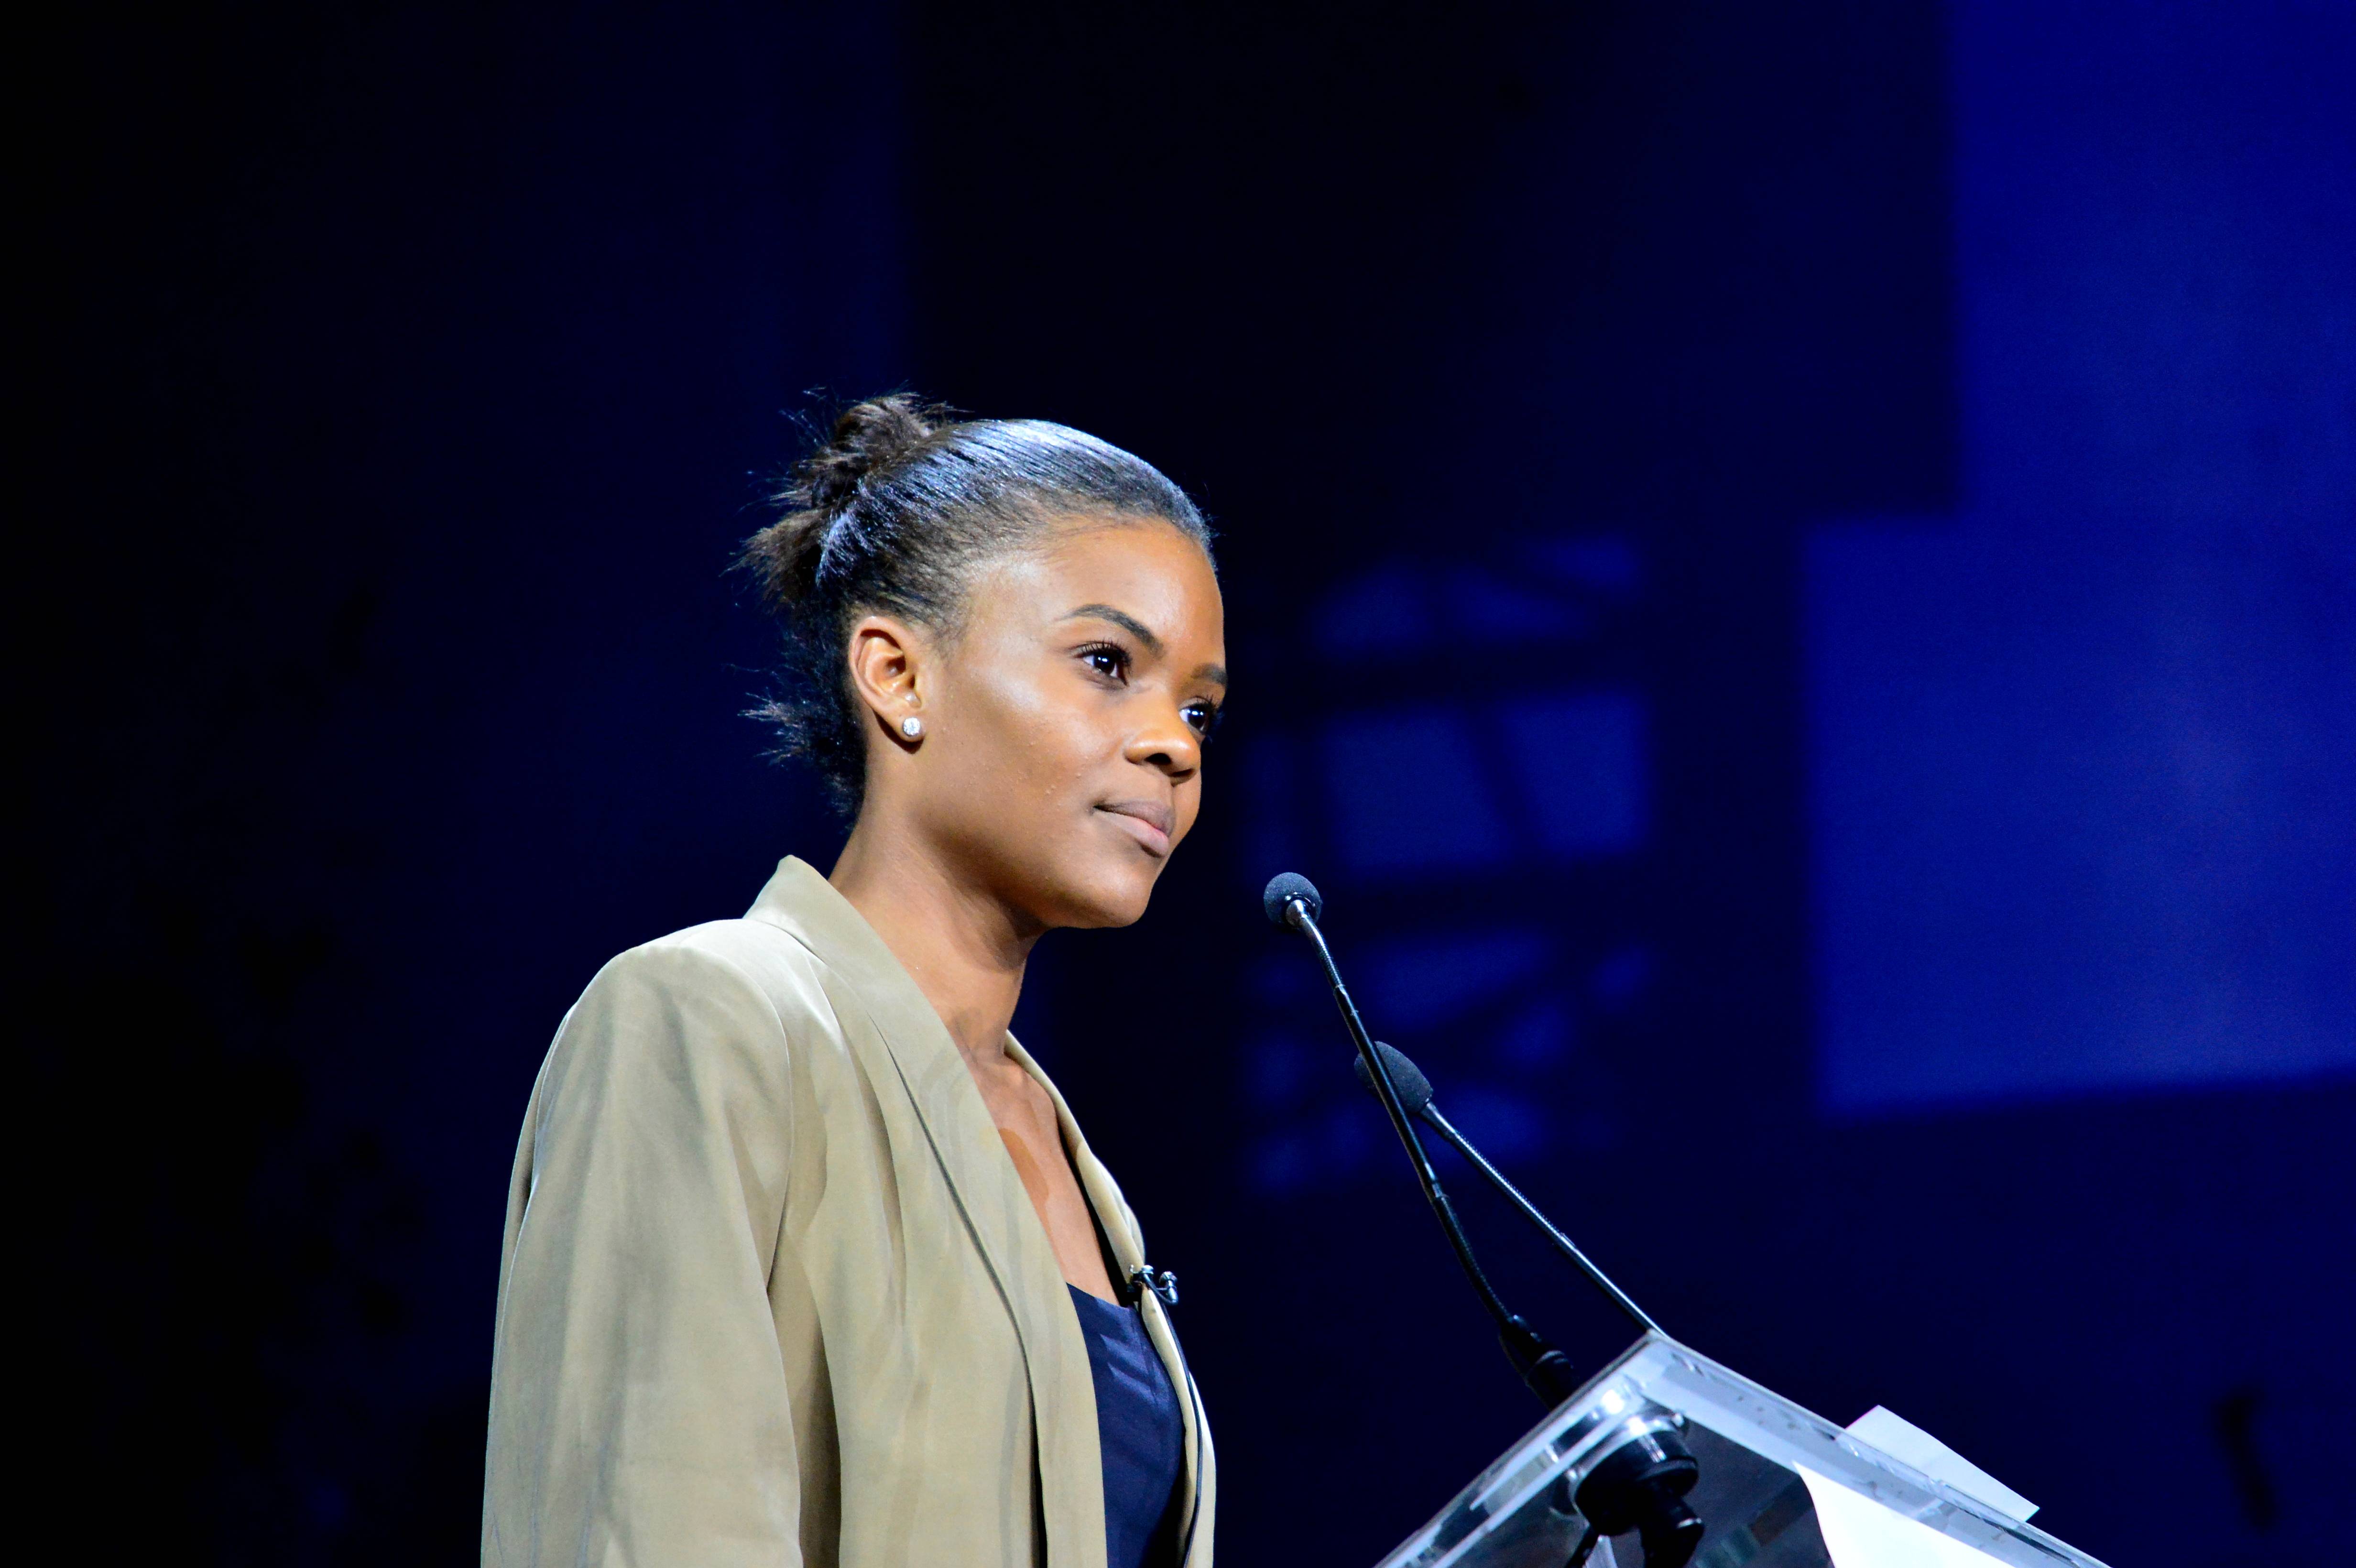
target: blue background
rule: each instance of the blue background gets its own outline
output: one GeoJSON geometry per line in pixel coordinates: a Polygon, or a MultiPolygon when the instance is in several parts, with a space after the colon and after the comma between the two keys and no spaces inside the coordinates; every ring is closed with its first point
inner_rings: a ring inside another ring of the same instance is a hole
{"type": "MultiPolygon", "coordinates": [[[[1138,929],[1051,941],[1017,1026],[1055,1068],[1186,1289],[1181,1317],[1220,1437],[1225,1561],[1372,1563],[1533,1417],[1430,1230],[1306,964],[1256,912],[1267,874],[1309,872],[1376,1029],[1419,1058],[1451,1111],[1681,1338],[1839,1421],[1885,1403],[2047,1507],[2039,1522],[2116,1564],[2328,1561],[2354,1552],[2356,1227],[2356,21],[2329,4],[1186,6],[984,11],[912,1],[896,8],[243,7],[207,17],[87,16],[27,40],[16,552],[26,1243],[43,1322],[27,1358],[44,1465],[101,1503],[121,1552],[297,1564],[470,1559],[503,1181],[529,1083],[561,1011],[611,952],[747,904],[780,853],[827,860],[840,830],[740,715],[769,641],[727,561],[820,398],[905,384],[981,412],[1062,418],[1138,449],[1197,492],[1219,523],[1238,686],[1202,827],[1138,929]]],[[[1507,1295],[1590,1369],[1622,1342],[1616,1322],[1459,1180],[1507,1295]]]]}

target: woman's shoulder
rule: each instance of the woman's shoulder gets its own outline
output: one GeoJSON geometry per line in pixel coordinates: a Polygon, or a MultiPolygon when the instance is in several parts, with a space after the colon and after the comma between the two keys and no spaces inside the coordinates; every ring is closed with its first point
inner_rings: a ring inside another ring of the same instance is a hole
{"type": "Polygon", "coordinates": [[[807,1027],[837,1028],[825,991],[823,961],[783,930],[753,918],[723,919],[686,927],[626,950],[604,965],[582,998],[626,998],[667,1008],[695,1008],[701,1002],[761,1002],[790,1036],[807,1027]]]}

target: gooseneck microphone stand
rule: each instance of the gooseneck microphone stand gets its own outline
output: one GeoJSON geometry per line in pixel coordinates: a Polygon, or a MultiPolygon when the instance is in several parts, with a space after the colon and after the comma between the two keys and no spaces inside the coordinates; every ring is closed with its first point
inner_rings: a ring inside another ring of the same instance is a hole
{"type": "MultiPolygon", "coordinates": [[[[1568,1360],[1502,1302],[1479,1264],[1414,1125],[1420,1118],[1449,1142],[1643,1331],[1658,1335],[1658,1326],[1436,1110],[1430,1081],[1403,1053],[1372,1040],[1319,926],[1323,900],[1306,878],[1284,872],[1267,884],[1262,906],[1270,922],[1310,940],[1355,1050],[1358,1077],[1379,1099],[1451,1248],[1497,1327],[1501,1345],[1525,1382],[1551,1410],[1576,1393],[1576,1381],[1568,1360]]],[[[1566,1568],[1581,1568],[1601,1538],[1637,1531],[1645,1568],[1685,1568],[1703,1540],[1705,1526],[1683,1499],[1698,1479],[1698,1465],[1676,1429],[1632,1435],[1598,1460],[1566,1500],[1587,1522],[1566,1568]]]]}
{"type": "MultiPolygon", "coordinates": [[[[1430,1082],[1409,1058],[1387,1043],[1376,1041],[1374,1048],[1399,1094],[1404,1110],[1432,1128],[1472,1166],[1608,1299],[1642,1331],[1666,1336],[1664,1330],[1496,1168],[1439,1111],[1430,1082]]],[[[1353,1062],[1361,1083],[1372,1092],[1375,1085],[1362,1058],[1353,1062]]]]}
{"type": "Polygon", "coordinates": [[[1318,924],[1323,900],[1307,879],[1288,872],[1271,880],[1264,895],[1264,909],[1274,924],[1307,937],[1315,951],[1347,1031],[1411,1165],[1418,1181],[1458,1262],[1496,1326],[1502,1347],[1522,1380],[1550,1409],[1574,1394],[1579,1382],[1567,1358],[1504,1303],[1480,1265],[1419,1137],[1397,1084],[1368,1033],[1318,924]]]}

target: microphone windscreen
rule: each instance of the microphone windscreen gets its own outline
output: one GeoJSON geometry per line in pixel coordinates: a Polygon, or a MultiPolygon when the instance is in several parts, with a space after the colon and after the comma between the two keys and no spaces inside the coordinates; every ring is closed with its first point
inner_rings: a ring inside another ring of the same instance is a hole
{"type": "MultiPolygon", "coordinates": [[[[1402,1052],[1384,1042],[1376,1041],[1374,1047],[1381,1058],[1404,1112],[1409,1116],[1419,1115],[1433,1098],[1433,1091],[1429,1081],[1418,1067],[1402,1052]]],[[[1371,1093],[1377,1093],[1372,1073],[1364,1056],[1354,1057],[1354,1065],[1359,1083],[1371,1093]]]]}
{"type": "Polygon", "coordinates": [[[1288,916],[1286,905],[1292,900],[1299,899],[1306,904],[1309,916],[1312,921],[1322,918],[1322,898],[1313,885],[1306,878],[1292,872],[1284,872],[1274,877],[1266,886],[1263,895],[1263,910],[1269,921],[1280,928],[1290,929],[1293,923],[1288,916]]]}

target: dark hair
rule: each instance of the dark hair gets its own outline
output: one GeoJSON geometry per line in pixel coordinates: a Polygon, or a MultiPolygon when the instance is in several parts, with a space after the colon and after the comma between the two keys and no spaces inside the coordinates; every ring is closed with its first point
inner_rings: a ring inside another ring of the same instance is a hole
{"type": "Polygon", "coordinates": [[[1083,515],[1167,522],[1210,551],[1211,533],[1199,510],[1177,485],[1143,460],[1077,430],[1044,421],[958,420],[946,409],[899,393],[856,403],[839,413],[829,438],[796,467],[775,498],[786,514],[746,541],[741,562],[759,579],[765,602],[785,623],[784,690],[752,711],[781,731],[780,752],[810,759],[845,815],[856,813],[863,788],[866,717],[851,684],[846,656],[850,628],[862,613],[887,612],[936,629],[954,631],[968,581],[978,565],[1023,548],[1058,520],[1083,515]]]}

